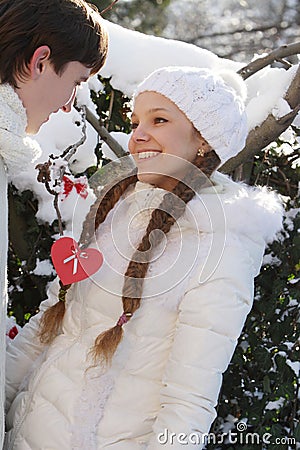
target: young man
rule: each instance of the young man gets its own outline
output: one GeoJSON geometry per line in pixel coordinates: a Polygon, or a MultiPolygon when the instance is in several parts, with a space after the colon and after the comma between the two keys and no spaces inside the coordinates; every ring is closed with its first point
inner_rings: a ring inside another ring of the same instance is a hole
{"type": "Polygon", "coordinates": [[[71,109],[76,93],[76,87],[83,81],[87,80],[91,74],[97,73],[104,63],[107,52],[107,34],[103,27],[102,19],[96,9],[82,0],[0,0],[0,210],[0,233],[1,237],[0,250],[0,419],[0,448],[2,448],[4,429],[3,409],[4,401],[4,386],[5,324],[7,300],[6,264],[8,243],[7,222],[7,176],[16,177],[23,168],[39,154],[39,145],[25,135],[37,133],[41,125],[48,120],[50,114],[61,109],[67,112],[71,109]]]}

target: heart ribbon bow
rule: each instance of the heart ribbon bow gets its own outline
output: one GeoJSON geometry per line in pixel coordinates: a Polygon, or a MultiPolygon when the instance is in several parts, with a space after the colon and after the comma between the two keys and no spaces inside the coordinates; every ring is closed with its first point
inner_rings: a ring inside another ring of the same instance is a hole
{"type": "Polygon", "coordinates": [[[74,239],[67,237],[62,237],[52,245],[51,252],[52,261],[57,274],[64,285],[71,284],[85,279],[96,273],[103,263],[103,256],[101,252],[94,248],[80,249],[78,244],[74,239]]]}

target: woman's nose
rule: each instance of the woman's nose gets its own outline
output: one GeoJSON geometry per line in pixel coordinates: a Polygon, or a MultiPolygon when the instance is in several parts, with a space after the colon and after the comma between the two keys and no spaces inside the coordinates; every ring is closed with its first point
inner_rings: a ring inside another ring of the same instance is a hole
{"type": "Polygon", "coordinates": [[[60,108],[63,112],[70,112],[74,103],[77,92],[77,89],[75,88],[70,98],[67,103],[60,108]]]}
{"type": "Polygon", "coordinates": [[[149,133],[148,135],[146,128],[139,124],[134,130],[133,133],[132,138],[133,136],[134,141],[138,142],[141,141],[147,141],[149,138],[149,133]]]}

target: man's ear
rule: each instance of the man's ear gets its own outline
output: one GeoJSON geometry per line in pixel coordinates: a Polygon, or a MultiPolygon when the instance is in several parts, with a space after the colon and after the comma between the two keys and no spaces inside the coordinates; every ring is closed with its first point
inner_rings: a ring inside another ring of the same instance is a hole
{"type": "Polygon", "coordinates": [[[32,56],[28,67],[30,79],[36,79],[40,77],[44,72],[46,68],[47,63],[49,63],[51,52],[50,48],[48,46],[44,45],[37,48],[32,56]]]}

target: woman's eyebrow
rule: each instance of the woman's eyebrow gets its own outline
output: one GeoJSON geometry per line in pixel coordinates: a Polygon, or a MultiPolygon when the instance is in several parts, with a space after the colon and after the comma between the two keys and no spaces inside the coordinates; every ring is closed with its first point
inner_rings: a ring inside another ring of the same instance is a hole
{"type": "MultiPolygon", "coordinates": [[[[146,110],[146,114],[151,114],[155,113],[159,111],[170,112],[170,110],[166,108],[158,107],[156,108],[152,108],[147,111],[146,110]]],[[[138,114],[133,111],[131,115],[131,118],[135,118],[138,117],[138,114]]]]}
{"type": "Polygon", "coordinates": [[[166,108],[160,107],[156,107],[158,108],[152,108],[147,112],[151,113],[161,111],[169,112],[170,111],[166,108]]]}
{"type": "MultiPolygon", "coordinates": [[[[157,108],[152,108],[146,111],[147,114],[150,114],[155,113],[159,111],[168,112],[169,112],[171,111],[166,108],[160,107],[155,107],[157,108]]],[[[132,113],[131,117],[137,117],[138,115],[137,113],[133,112],[132,113]]]]}

